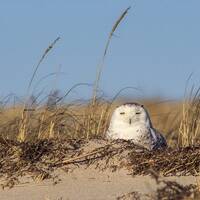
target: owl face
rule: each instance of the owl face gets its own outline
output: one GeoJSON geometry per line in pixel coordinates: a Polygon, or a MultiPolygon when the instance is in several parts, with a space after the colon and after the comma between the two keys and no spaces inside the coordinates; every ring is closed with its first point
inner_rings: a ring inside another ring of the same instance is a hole
{"type": "Polygon", "coordinates": [[[137,103],[127,103],[117,107],[112,116],[111,122],[114,123],[115,121],[118,123],[123,124],[127,126],[134,126],[139,123],[144,124],[150,127],[151,127],[151,124],[150,119],[148,113],[145,108],[141,105],[137,103]]]}

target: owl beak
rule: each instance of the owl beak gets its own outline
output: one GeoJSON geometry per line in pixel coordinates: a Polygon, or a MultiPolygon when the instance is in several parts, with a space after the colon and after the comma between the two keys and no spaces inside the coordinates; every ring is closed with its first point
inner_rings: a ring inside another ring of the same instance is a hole
{"type": "Polygon", "coordinates": [[[129,119],[129,123],[131,126],[132,121],[133,120],[129,119]]]}

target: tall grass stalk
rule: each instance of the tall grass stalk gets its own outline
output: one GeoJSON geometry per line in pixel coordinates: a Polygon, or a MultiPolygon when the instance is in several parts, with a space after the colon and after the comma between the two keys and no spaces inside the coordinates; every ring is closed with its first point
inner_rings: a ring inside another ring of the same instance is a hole
{"type": "Polygon", "coordinates": [[[91,135],[95,135],[99,133],[101,127],[105,125],[103,120],[108,113],[108,109],[107,108],[103,108],[107,110],[103,111],[102,111],[100,116],[96,115],[95,114],[98,109],[99,104],[97,101],[97,93],[99,86],[100,79],[102,74],[102,71],[104,66],[105,60],[110,43],[114,34],[116,30],[127,14],[130,7],[126,8],[116,21],[113,26],[107,40],[102,58],[98,66],[97,65],[97,70],[95,82],[93,88],[93,92],[91,104],[89,104],[88,108],[89,116],[87,113],[87,119],[86,117],[87,122],[86,123],[87,131],[86,135],[88,140],[91,135]]]}
{"type": "Polygon", "coordinates": [[[102,73],[103,68],[104,66],[105,60],[109,46],[112,38],[116,30],[127,14],[129,10],[132,7],[129,7],[124,11],[123,12],[117,20],[113,26],[111,32],[109,34],[106,44],[102,58],[99,65],[98,64],[97,70],[95,82],[93,90],[93,104],[95,103],[97,96],[97,92],[100,80],[102,73]]]}
{"type": "Polygon", "coordinates": [[[50,51],[52,50],[55,45],[60,39],[60,37],[58,37],[52,42],[44,52],[35,68],[30,80],[27,88],[26,99],[23,106],[22,110],[21,119],[19,126],[18,140],[18,141],[22,142],[25,141],[26,137],[27,129],[27,124],[29,120],[28,119],[28,114],[25,108],[26,108],[27,100],[29,97],[30,89],[31,87],[36,74],[41,64],[50,51]]]}
{"type": "Polygon", "coordinates": [[[33,82],[35,76],[39,68],[39,67],[48,54],[53,48],[55,45],[60,39],[60,37],[57,37],[48,47],[44,52],[41,57],[38,63],[35,68],[29,83],[28,86],[27,90],[27,94],[29,94],[31,86],[33,82]]]}

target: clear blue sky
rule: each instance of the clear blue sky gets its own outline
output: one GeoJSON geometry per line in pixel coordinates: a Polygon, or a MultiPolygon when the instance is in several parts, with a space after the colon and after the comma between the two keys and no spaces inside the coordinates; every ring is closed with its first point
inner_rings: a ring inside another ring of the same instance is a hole
{"type": "MultiPolygon", "coordinates": [[[[62,38],[40,67],[35,80],[34,84],[42,77],[59,69],[64,73],[56,77],[50,77],[41,82],[36,91],[43,89],[46,93],[52,88],[57,87],[63,91],[67,90],[76,83],[84,82],[91,83],[95,80],[96,67],[102,55],[107,37],[111,29],[113,24],[125,8],[132,5],[132,8],[123,22],[118,29],[109,49],[100,85],[106,96],[111,96],[124,87],[128,86],[139,87],[142,91],[140,95],[148,97],[161,95],[165,98],[179,98],[183,96],[186,81],[191,72],[194,73],[191,82],[198,86],[200,82],[200,0],[137,0],[133,1],[129,0],[118,1],[114,0],[59,0],[55,1],[43,0],[26,1],[24,0],[0,0],[0,7],[0,95],[4,95],[13,92],[20,96],[25,95],[27,86],[34,68],[43,52],[56,37],[60,36],[62,38]]],[[[86,97],[92,88],[82,87],[76,90],[74,94],[78,97],[86,97]]],[[[138,95],[138,93],[132,90],[123,93],[129,95],[138,95]]]]}

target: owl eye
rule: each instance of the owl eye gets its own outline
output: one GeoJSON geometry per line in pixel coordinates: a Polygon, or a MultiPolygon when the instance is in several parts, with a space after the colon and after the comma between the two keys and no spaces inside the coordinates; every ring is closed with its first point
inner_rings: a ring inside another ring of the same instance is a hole
{"type": "Polygon", "coordinates": [[[126,113],[124,112],[120,112],[120,115],[124,115],[126,113]]]}
{"type": "Polygon", "coordinates": [[[137,115],[142,114],[139,112],[134,113],[137,115]]]}

